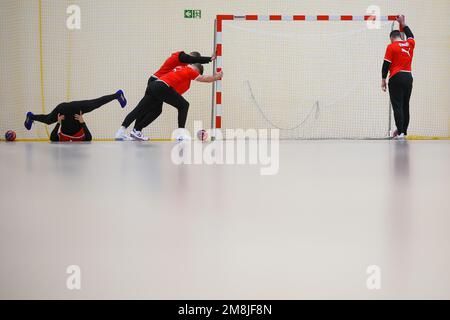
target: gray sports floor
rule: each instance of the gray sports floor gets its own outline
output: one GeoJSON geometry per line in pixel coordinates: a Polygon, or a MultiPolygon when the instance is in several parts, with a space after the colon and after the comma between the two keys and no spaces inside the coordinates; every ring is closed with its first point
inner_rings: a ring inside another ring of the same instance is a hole
{"type": "Polygon", "coordinates": [[[260,175],[260,165],[175,165],[171,159],[173,142],[96,142],[88,144],[0,143],[0,298],[77,299],[83,298],[170,299],[295,299],[330,298],[409,299],[450,298],[450,141],[281,141],[278,174],[269,176],[260,175]],[[66,285],[69,265],[79,266],[81,290],[69,290],[66,285]],[[369,290],[367,267],[376,265],[379,289],[369,290]]]}

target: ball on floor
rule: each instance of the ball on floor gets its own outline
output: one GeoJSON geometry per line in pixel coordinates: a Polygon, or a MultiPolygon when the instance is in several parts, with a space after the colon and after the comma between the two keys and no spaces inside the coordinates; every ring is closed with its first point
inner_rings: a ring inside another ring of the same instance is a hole
{"type": "Polygon", "coordinates": [[[10,130],[8,130],[5,134],[5,139],[8,141],[14,141],[16,138],[16,133],[14,131],[10,130]]]}
{"type": "Polygon", "coordinates": [[[206,130],[202,129],[197,132],[197,138],[201,141],[206,141],[208,138],[208,132],[207,134],[206,130]]]}

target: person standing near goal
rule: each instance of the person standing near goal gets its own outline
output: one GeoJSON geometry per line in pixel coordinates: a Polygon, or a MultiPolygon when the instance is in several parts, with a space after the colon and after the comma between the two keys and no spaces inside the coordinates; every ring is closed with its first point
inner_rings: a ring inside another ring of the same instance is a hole
{"type": "Polygon", "coordinates": [[[401,32],[398,30],[393,30],[390,34],[391,43],[387,48],[382,69],[382,90],[385,91],[389,86],[389,93],[397,129],[393,136],[398,139],[403,139],[406,137],[410,119],[410,108],[409,104],[413,86],[413,80],[411,67],[414,54],[415,44],[414,36],[411,30],[405,23],[405,15],[398,15],[397,20],[407,38],[405,42],[401,37],[401,32]],[[389,84],[386,80],[389,72],[389,84]]]}
{"type": "MultiPolygon", "coordinates": [[[[180,66],[171,71],[155,81],[151,82],[146,92],[145,103],[143,106],[146,110],[145,116],[141,119],[136,120],[134,128],[131,134],[137,140],[145,141],[149,138],[142,136],[142,129],[150,124],[159,117],[162,112],[162,106],[164,102],[175,107],[178,111],[178,128],[184,129],[187,119],[189,104],[182,96],[185,92],[189,90],[191,81],[194,80],[199,82],[210,83],[222,79],[223,75],[222,71],[213,75],[203,75],[203,65],[196,63],[185,66],[180,66]]],[[[182,133],[176,140],[184,140],[188,137],[182,133]]]]}
{"type": "Polygon", "coordinates": [[[126,131],[133,121],[140,122],[145,117],[148,110],[145,106],[148,102],[149,96],[148,91],[152,82],[157,80],[161,77],[178,67],[196,63],[205,64],[215,60],[215,54],[210,57],[204,57],[198,52],[194,51],[187,54],[183,51],[179,51],[171,54],[165,61],[158,71],[156,72],[149,78],[146,93],[139,103],[125,118],[121,126],[115,135],[115,139],[119,141],[136,139],[141,140],[139,134],[133,131],[131,133],[129,137],[126,132],[126,131]]]}

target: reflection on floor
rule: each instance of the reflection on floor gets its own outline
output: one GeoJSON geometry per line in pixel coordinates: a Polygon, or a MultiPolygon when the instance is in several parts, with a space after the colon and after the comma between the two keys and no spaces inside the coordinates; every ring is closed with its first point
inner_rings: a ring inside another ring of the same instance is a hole
{"type": "Polygon", "coordinates": [[[172,162],[174,143],[97,143],[85,144],[1,143],[0,242],[0,298],[65,298],[217,299],[221,298],[246,299],[363,298],[450,298],[450,141],[281,141],[279,148],[279,173],[274,175],[260,175],[260,165],[177,165],[172,162]],[[81,290],[68,290],[66,268],[75,264],[81,269],[81,290]],[[366,284],[368,278],[367,267],[377,265],[381,273],[380,290],[369,290],[366,284]]]}

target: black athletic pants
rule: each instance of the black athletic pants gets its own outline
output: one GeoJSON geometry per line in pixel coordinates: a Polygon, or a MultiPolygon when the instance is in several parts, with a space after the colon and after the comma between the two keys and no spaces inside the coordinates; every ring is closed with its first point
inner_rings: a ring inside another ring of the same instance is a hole
{"type": "Polygon", "coordinates": [[[123,127],[128,128],[134,120],[137,123],[143,120],[146,114],[147,108],[145,107],[148,103],[148,100],[147,93],[149,93],[149,89],[151,82],[155,81],[158,79],[155,77],[151,76],[148,81],[146,92],[144,96],[138,104],[132,111],[128,113],[124,120],[122,124],[123,127]]]}
{"type": "Polygon", "coordinates": [[[399,134],[403,133],[403,134],[407,135],[410,118],[409,104],[413,86],[413,78],[411,73],[405,72],[399,72],[389,79],[389,90],[390,98],[393,110],[396,126],[399,134]]]}
{"type": "Polygon", "coordinates": [[[79,121],[75,120],[74,115],[81,112],[84,114],[88,113],[118,98],[117,94],[111,94],[95,99],[91,100],[77,101],[69,102],[60,104],[56,107],[49,114],[45,114],[33,115],[32,120],[44,123],[48,125],[52,124],[57,122],[57,118],[58,114],[66,116],[62,123],[61,129],[63,133],[68,135],[72,135],[80,131],[82,127],[79,121]]]}
{"type": "Polygon", "coordinates": [[[162,106],[164,102],[175,107],[178,111],[178,128],[184,128],[186,123],[189,107],[189,103],[177,92],[162,81],[151,81],[149,84],[144,97],[136,108],[139,108],[138,113],[144,111],[145,116],[141,119],[137,120],[134,127],[135,130],[140,131],[154,121],[162,112],[162,106]]]}

